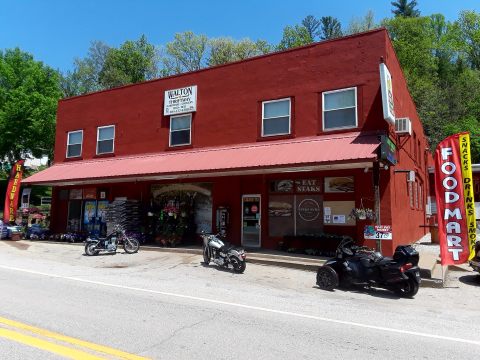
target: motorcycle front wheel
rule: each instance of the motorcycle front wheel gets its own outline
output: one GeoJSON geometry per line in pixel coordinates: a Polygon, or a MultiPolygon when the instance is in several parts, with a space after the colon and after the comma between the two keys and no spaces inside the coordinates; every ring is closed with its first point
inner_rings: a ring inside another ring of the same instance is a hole
{"type": "Polygon", "coordinates": [[[230,263],[231,263],[233,267],[233,271],[237,273],[242,273],[245,271],[246,267],[246,262],[243,260],[241,260],[235,256],[231,256],[230,259],[230,263]]]}
{"type": "Polygon", "coordinates": [[[331,266],[325,265],[319,268],[317,272],[317,284],[321,289],[330,291],[332,290],[339,285],[339,278],[337,273],[331,266]]]}
{"type": "Polygon", "coordinates": [[[89,256],[94,256],[98,254],[99,252],[100,251],[96,249],[96,243],[87,243],[85,246],[85,254],[89,256]]]}
{"type": "Polygon", "coordinates": [[[394,289],[394,292],[398,295],[402,297],[411,298],[416,295],[419,289],[419,285],[417,281],[411,277],[407,277],[409,279],[401,283],[399,283],[398,287],[394,289]]]}
{"type": "Polygon", "coordinates": [[[208,247],[206,246],[204,246],[203,251],[203,256],[204,262],[207,266],[210,262],[210,252],[208,247]]]}
{"type": "Polygon", "coordinates": [[[125,252],[129,254],[132,254],[138,252],[139,248],[139,243],[136,239],[132,238],[125,237],[123,241],[123,247],[125,252]]]}

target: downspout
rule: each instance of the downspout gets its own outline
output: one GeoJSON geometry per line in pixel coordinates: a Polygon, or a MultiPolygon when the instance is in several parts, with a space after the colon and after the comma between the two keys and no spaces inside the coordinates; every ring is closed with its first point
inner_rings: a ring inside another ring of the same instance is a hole
{"type": "MultiPolygon", "coordinates": [[[[375,225],[381,225],[380,208],[380,165],[378,160],[373,163],[373,168],[372,175],[373,173],[374,196],[374,201],[375,221],[375,225]]],[[[381,252],[381,239],[376,239],[376,250],[381,252]]]]}

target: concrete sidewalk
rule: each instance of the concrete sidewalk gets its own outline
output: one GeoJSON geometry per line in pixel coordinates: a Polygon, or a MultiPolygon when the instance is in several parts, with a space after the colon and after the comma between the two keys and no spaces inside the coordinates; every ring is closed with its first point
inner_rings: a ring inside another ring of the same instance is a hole
{"type": "MultiPolygon", "coordinates": [[[[299,269],[302,270],[315,272],[330,258],[324,257],[301,254],[288,253],[280,251],[261,249],[247,249],[247,262],[257,264],[299,269]]],[[[439,245],[430,243],[430,238],[425,237],[413,245],[420,254],[420,259],[419,264],[422,281],[421,286],[428,287],[443,287],[443,283],[448,269],[444,267],[443,272],[439,263],[439,245]]],[[[187,253],[202,256],[202,250],[201,246],[170,247],[164,247],[153,245],[141,245],[141,251],[153,251],[171,253],[187,253]]],[[[47,243],[59,243],[79,246],[83,246],[83,243],[71,243],[47,241],[37,241],[47,243]]]]}
{"type": "MultiPolygon", "coordinates": [[[[301,254],[292,254],[279,251],[261,249],[247,250],[247,262],[252,263],[266,265],[270,265],[316,272],[329,258],[328,257],[312,256],[301,254]]],[[[430,239],[425,238],[413,245],[420,254],[420,259],[419,264],[422,281],[421,286],[426,287],[443,287],[443,282],[446,277],[448,268],[444,268],[443,273],[439,261],[439,249],[438,245],[430,243],[430,239]]],[[[153,246],[142,246],[141,250],[153,251],[170,252],[189,253],[202,255],[202,251],[201,247],[190,247],[168,248],[153,246]]]]}

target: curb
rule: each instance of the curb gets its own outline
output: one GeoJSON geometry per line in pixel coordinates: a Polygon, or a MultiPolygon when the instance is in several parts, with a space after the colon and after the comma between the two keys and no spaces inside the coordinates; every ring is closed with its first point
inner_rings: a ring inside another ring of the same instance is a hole
{"type": "MultiPolygon", "coordinates": [[[[272,254],[261,254],[247,251],[247,263],[269,266],[274,266],[288,268],[312,272],[316,272],[326,261],[326,259],[318,258],[298,258],[286,255],[287,256],[272,254]]],[[[174,248],[151,246],[140,246],[141,251],[152,251],[168,253],[202,255],[202,249],[192,248],[174,248]]],[[[421,271],[422,279],[420,287],[443,288],[443,280],[438,278],[422,277],[426,274],[421,271]]],[[[64,242],[60,242],[39,240],[38,243],[58,244],[80,246],[84,245],[80,242],[76,243],[64,242]]],[[[444,277],[445,278],[449,268],[445,268],[444,277]]]]}

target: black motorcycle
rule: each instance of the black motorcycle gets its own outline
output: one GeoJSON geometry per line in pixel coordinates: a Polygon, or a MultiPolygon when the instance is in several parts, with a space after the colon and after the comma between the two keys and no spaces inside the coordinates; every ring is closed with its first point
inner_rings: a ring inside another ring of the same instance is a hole
{"type": "Polygon", "coordinates": [[[359,285],[369,287],[378,287],[392,290],[399,295],[403,297],[413,297],[418,291],[421,279],[418,266],[419,256],[418,252],[410,246],[398,246],[395,251],[393,258],[389,257],[385,257],[380,253],[368,248],[355,246],[352,238],[344,238],[337,248],[335,257],[329,260],[317,270],[317,284],[321,289],[332,290],[336,287],[340,286],[347,287],[351,285],[359,285]]]}
{"type": "Polygon", "coordinates": [[[204,244],[203,247],[203,254],[204,262],[207,266],[212,261],[216,264],[228,268],[232,268],[235,273],[244,273],[246,266],[246,254],[244,249],[240,247],[237,247],[227,243],[220,239],[220,235],[212,235],[202,234],[204,244]]]}
{"type": "Polygon", "coordinates": [[[92,238],[88,237],[85,242],[85,255],[91,256],[98,255],[100,251],[112,253],[116,252],[119,245],[123,244],[124,251],[129,254],[133,254],[139,250],[139,244],[138,240],[132,237],[126,235],[125,230],[120,227],[116,227],[114,231],[105,238],[92,238]]]}
{"type": "Polygon", "coordinates": [[[477,241],[475,245],[475,256],[469,263],[473,270],[479,272],[480,274],[480,241],[477,241]]]}

